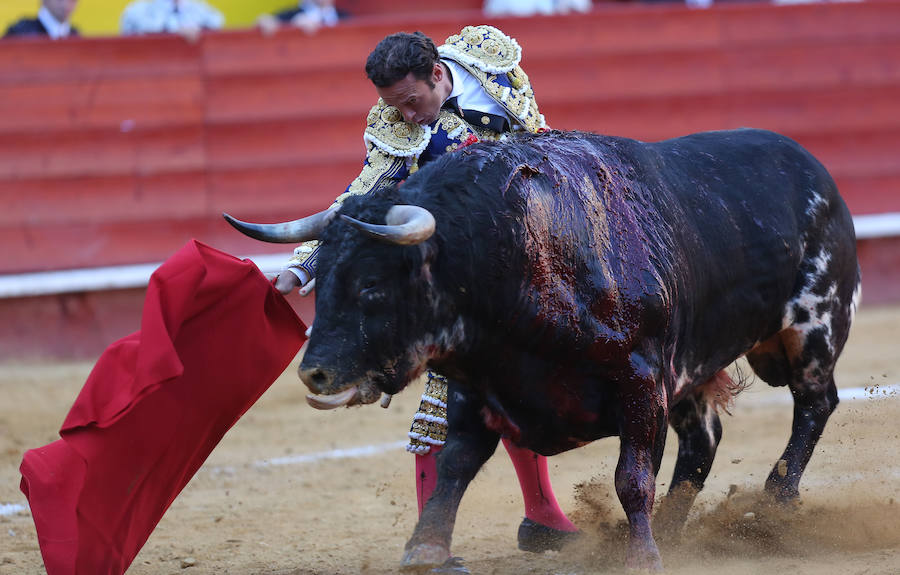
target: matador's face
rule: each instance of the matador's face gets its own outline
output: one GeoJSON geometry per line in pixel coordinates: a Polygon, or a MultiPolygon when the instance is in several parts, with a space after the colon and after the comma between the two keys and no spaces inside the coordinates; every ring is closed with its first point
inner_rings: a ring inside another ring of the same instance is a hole
{"type": "Polygon", "coordinates": [[[442,105],[452,86],[448,78],[449,74],[446,68],[439,62],[435,64],[430,78],[431,86],[427,80],[418,79],[411,73],[391,86],[383,87],[376,87],[377,94],[389,105],[396,107],[401,113],[405,121],[421,125],[428,125],[437,120],[442,105]]]}

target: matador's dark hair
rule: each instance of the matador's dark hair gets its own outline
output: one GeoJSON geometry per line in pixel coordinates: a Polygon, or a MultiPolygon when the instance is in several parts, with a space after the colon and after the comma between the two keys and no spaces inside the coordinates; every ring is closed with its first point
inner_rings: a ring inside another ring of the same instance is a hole
{"type": "Polygon", "coordinates": [[[426,81],[430,88],[435,87],[430,78],[434,65],[439,59],[438,51],[433,41],[420,31],[413,33],[400,32],[385,37],[375,48],[368,57],[366,64],[366,72],[368,77],[374,85],[380,88],[391,86],[404,78],[411,72],[417,79],[426,81]]]}

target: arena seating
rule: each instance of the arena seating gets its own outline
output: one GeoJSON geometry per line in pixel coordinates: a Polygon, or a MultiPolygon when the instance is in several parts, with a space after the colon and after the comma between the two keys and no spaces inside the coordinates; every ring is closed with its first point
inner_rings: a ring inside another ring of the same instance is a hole
{"type": "MultiPolygon", "coordinates": [[[[255,30],[209,33],[193,44],[179,37],[82,39],[56,43],[27,40],[7,41],[0,53],[0,238],[0,274],[160,262],[192,237],[235,255],[288,252],[289,247],[256,243],[234,232],[220,217],[223,210],[249,220],[272,221],[298,217],[325,207],[358,172],[364,152],[361,133],[374,94],[362,71],[365,57],[378,40],[392,31],[421,29],[439,41],[477,18],[480,3],[464,2],[455,13],[425,8],[416,15],[385,15],[376,2],[357,2],[353,21],[312,35],[286,29],[268,37],[255,30]]],[[[487,20],[517,38],[544,114],[553,127],[595,131],[653,141],[702,130],[751,126],[783,132],[811,150],[830,169],[855,216],[900,211],[900,0],[797,5],[725,4],[698,11],[678,5],[601,4],[589,15],[487,20]]],[[[139,289],[130,294],[108,291],[0,300],[4,342],[13,330],[31,334],[2,354],[41,353],[75,356],[95,354],[112,339],[137,328],[139,289]],[[42,320],[57,330],[57,342],[47,342],[33,322],[42,320]]],[[[900,238],[890,237],[860,240],[867,304],[900,300],[900,238]]]]}

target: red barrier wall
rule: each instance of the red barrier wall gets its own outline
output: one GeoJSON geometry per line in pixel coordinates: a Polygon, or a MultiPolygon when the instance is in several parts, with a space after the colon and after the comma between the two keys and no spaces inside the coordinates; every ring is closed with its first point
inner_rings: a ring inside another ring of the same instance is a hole
{"type": "MultiPolygon", "coordinates": [[[[778,7],[764,4],[719,5],[704,11],[669,5],[600,5],[589,15],[485,21],[474,9],[451,13],[426,12],[416,18],[365,16],[313,36],[287,29],[267,38],[254,30],[209,34],[192,44],[178,37],[86,39],[63,42],[7,41],[0,52],[0,238],[0,274],[161,261],[192,237],[234,254],[288,252],[287,248],[254,242],[234,232],[220,217],[223,210],[245,219],[271,221],[301,216],[326,206],[358,172],[364,152],[361,134],[366,113],[376,98],[362,71],[365,57],[378,40],[392,31],[421,29],[439,41],[469,23],[491,22],[517,38],[524,50],[523,66],[530,75],[543,111],[552,127],[589,130],[653,141],[702,130],[751,126],[783,132],[811,150],[831,170],[854,215],[900,210],[900,1],[887,0],[875,3],[835,3],[778,7]]],[[[66,317],[96,317],[95,336],[104,342],[138,328],[133,314],[113,330],[105,306],[118,295],[85,294],[24,302],[0,301],[0,318],[29,316],[21,311],[51,300],[59,330],[66,331],[66,317]]],[[[867,302],[900,300],[897,242],[871,240],[861,249],[867,302]]],[[[42,345],[38,334],[34,343],[21,343],[21,353],[42,345]]]]}

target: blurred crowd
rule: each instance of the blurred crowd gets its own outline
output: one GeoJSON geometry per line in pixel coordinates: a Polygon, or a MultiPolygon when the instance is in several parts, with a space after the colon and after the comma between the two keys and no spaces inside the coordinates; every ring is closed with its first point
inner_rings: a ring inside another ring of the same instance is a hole
{"type": "MultiPolygon", "coordinates": [[[[205,30],[221,29],[225,23],[225,17],[219,10],[204,0],[134,0],[122,10],[118,29],[122,35],[134,35],[158,33],[176,33],[191,37],[205,30]]],[[[283,26],[292,26],[312,34],[322,27],[330,27],[349,17],[348,13],[335,6],[335,0],[301,0],[273,13],[260,15],[255,24],[265,33],[271,33],[283,26]]],[[[78,30],[69,23],[79,0],[43,0],[36,15],[22,18],[7,28],[4,37],[23,36],[43,36],[56,39],[79,35],[78,30]]],[[[526,16],[591,11],[592,0],[485,0],[483,9],[486,16],[526,16]]]]}
{"type": "MultiPolygon", "coordinates": [[[[191,37],[204,31],[224,28],[225,18],[222,12],[205,0],[132,0],[122,11],[119,21],[119,31],[123,36],[156,33],[176,33],[191,37]]],[[[272,33],[282,27],[295,27],[311,34],[323,27],[332,27],[352,15],[335,5],[335,0],[285,0],[284,9],[262,14],[256,20],[256,25],[265,33],[272,33]]],[[[78,30],[70,24],[70,18],[80,0],[42,0],[37,14],[24,17],[8,27],[4,37],[23,36],[43,36],[56,39],[79,35],[78,30]]],[[[593,0],[484,0],[482,7],[485,16],[531,16],[589,12],[593,7],[593,0]]],[[[706,8],[717,2],[739,2],[744,0],[634,0],[646,3],[679,3],[695,8],[706,8]]],[[[776,4],[804,3],[829,0],[768,0],[776,4]]],[[[612,2],[631,0],[606,0],[612,2]]]]}
{"type": "MultiPolygon", "coordinates": [[[[118,29],[122,35],[173,33],[192,36],[206,30],[216,30],[225,27],[225,18],[222,12],[204,0],[134,0],[122,10],[118,29]]],[[[78,30],[70,24],[70,18],[79,0],[42,0],[36,16],[22,18],[7,29],[4,37],[21,36],[44,36],[55,39],[79,35],[78,30]]],[[[276,13],[262,15],[257,24],[267,31],[282,25],[290,25],[312,32],[323,26],[333,26],[348,15],[335,7],[334,0],[301,0],[276,13]]]]}

